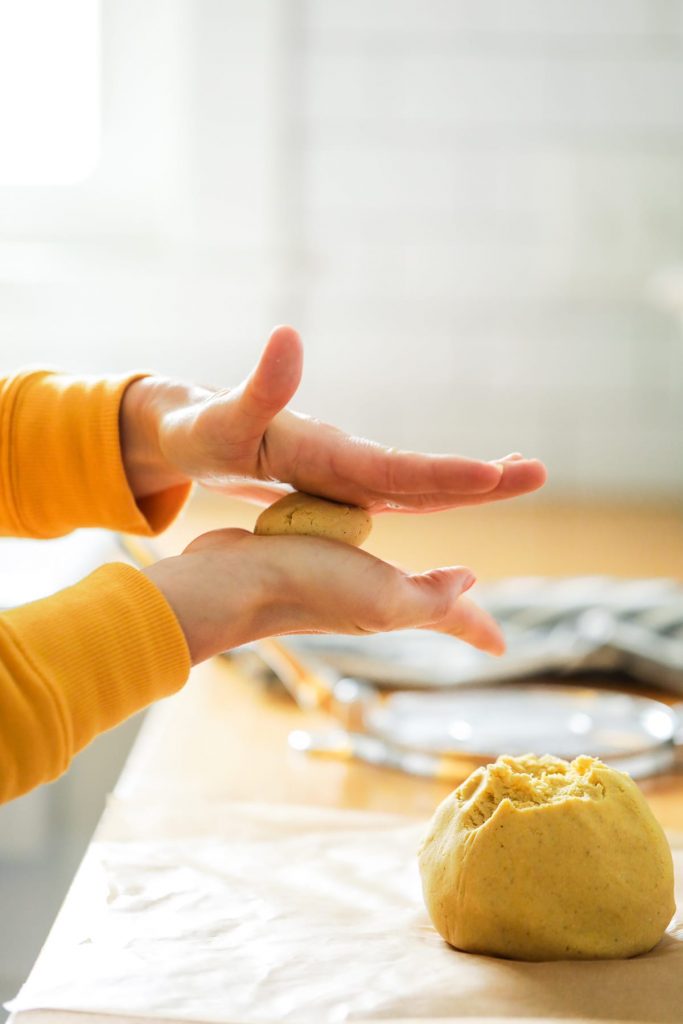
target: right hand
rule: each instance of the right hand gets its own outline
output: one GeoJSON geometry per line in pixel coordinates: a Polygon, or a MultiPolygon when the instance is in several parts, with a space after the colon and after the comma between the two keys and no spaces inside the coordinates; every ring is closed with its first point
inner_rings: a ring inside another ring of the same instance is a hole
{"type": "Polygon", "coordinates": [[[453,635],[482,650],[499,655],[506,649],[501,631],[490,615],[462,595],[474,582],[472,571],[463,567],[438,568],[422,574],[409,574],[359,549],[335,541],[299,536],[257,536],[240,529],[221,529],[204,534],[191,543],[181,555],[162,560],[143,571],[165,596],[185,633],[193,665],[226,650],[263,637],[297,633],[328,632],[359,635],[408,628],[423,628],[453,635]]]}

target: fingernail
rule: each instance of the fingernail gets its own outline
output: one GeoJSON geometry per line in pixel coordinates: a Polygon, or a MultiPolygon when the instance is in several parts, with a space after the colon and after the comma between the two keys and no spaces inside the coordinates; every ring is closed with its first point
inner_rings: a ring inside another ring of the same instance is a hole
{"type": "Polygon", "coordinates": [[[461,586],[461,593],[465,593],[466,591],[470,590],[477,580],[475,573],[469,573],[465,578],[461,586]]]}
{"type": "Polygon", "coordinates": [[[504,471],[506,464],[519,461],[525,461],[525,456],[518,452],[512,452],[500,459],[493,460],[489,463],[499,469],[501,473],[504,471]]]}

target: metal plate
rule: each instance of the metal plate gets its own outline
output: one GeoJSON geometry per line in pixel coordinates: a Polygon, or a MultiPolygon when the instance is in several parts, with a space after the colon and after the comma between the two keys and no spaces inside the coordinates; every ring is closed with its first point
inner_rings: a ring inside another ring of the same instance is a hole
{"type": "Polygon", "coordinates": [[[623,580],[607,577],[571,577],[559,579],[537,578],[510,578],[477,589],[476,599],[501,623],[509,646],[504,657],[496,660],[448,636],[416,630],[366,637],[319,636],[295,638],[285,641],[325,661],[342,674],[362,677],[388,688],[450,688],[515,680],[520,682],[552,674],[566,676],[592,671],[627,674],[651,686],[683,693],[683,586],[674,580],[660,579],[623,580]]]}
{"type": "Polygon", "coordinates": [[[582,754],[597,756],[611,763],[660,751],[659,761],[673,761],[673,741],[680,724],[678,715],[669,707],[652,699],[577,687],[507,684],[478,690],[443,693],[406,692],[393,695],[380,704],[368,709],[366,723],[370,731],[390,742],[412,749],[442,754],[494,758],[500,754],[547,753],[570,759],[582,754]]]}

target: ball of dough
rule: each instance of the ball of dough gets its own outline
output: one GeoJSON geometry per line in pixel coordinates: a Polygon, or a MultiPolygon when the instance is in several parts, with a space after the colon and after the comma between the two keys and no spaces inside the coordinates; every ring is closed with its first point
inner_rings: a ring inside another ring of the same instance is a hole
{"type": "Polygon", "coordinates": [[[344,542],[359,547],[370,533],[372,524],[371,516],[363,509],[352,505],[343,504],[313,496],[302,492],[294,492],[283,497],[264,510],[257,519],[254,532],[261,535],[284,535],[295,534],[325,538],[344,542]]]}
{"type": "Polygon", "coordinates": [[[517,757],[505,756],[475,772],[438,807],[418,856],[425,901],[434,926],[447,942],[461,950],[530,961],[630,957],[651,949],[660,940],[674,912],[672,857],[665,835],[637,786],[628,776],[586,755],[569,762],[549,756],[528,755],[517,757]]]}

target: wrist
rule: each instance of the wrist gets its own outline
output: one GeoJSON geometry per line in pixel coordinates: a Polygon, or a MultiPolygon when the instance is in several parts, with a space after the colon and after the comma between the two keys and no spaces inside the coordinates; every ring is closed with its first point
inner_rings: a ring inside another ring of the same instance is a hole
{"type": "Polygon", "coordinates": [[[193,666],[224,651],[256,639],[270,631],[264,627],[264,610],[269,589],[257,564],[250,558],[248,544],[254,537],[245,531],[228,531],[233,537],[233,544],[222,554],[214,549],[193,552],[187,551],[180,555],[163,559],[142,571],[161,593],[172,610],[184,635],[193,666]]]}
{"type": "Polygon", "coordinates": [[[205,659],[203,639],[196,619],[195,608],[191,595],[191,589],[184,578],[181,555],[159,561],[141,572],[156,586],[172,610],[185,637],[192,665],[195,665],[205,659]]]}
{"type": "Polygon", "coordinates": [[[189,478],[179,470],[165,457],[160,444],[160,429],[164,416],[189,402],[191,389],[187,385],[155,376],[148,376],[133,381],[126,389],[120,406],[119,423],[121,449],[124,466],[129,485],[137,500],[187,482],[189,478]]]}

